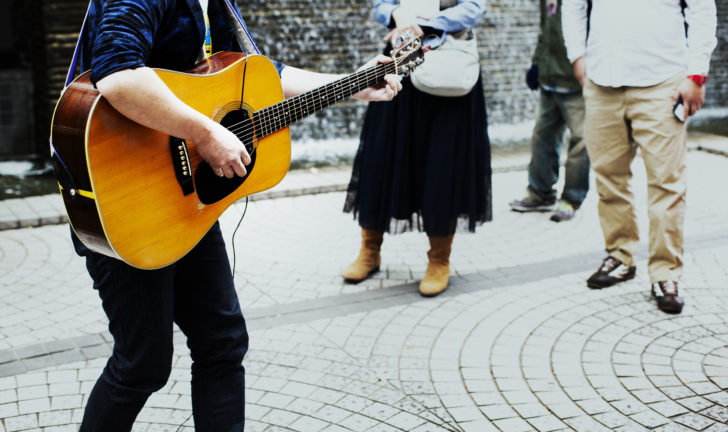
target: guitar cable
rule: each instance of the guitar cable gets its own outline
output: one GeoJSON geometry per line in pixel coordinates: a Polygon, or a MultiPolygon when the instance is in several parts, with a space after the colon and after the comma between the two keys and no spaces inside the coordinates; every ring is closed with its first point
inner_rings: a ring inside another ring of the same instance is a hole
{"type": "MultiPolygon", "coordinates": [[[[245,198],[245,205],[241,216],[232,234],[231,238],[233,258],[232,275],[234,284],[235,273],[237,258],[236,259],[235,236],[246,214],[248,206],[249,198],[247,195],[245,198]]],[[[247,54],[245,55],[242,77],[241,96],[239,109],[244,109],[243,106],[246,73],[247,69],[247,54]]],[[[192,418],[193,414],[190,414],[179,426],[175,432],[179,432],[186,423],[192,418]]],[[[252,157],[255,151],[255,147],[250,155],[252,157]]]]}
{"type": "MultiPolygon", "coordinates": [[[[233,282],[235,275],[236,263],[237,259],[236,258],[235,237],[240,226],[246,214],[248,206],[249,201],[249,197],[246,195],[243,211],[237,224],[232,234],[231,238],[233,257],[233,263],[232,270],[233,282]]],[[[176,430],[176,432],[180,432],[183,426],[192,418],[193,414],[190,414],[179,426],[176,430]]]]}
{"type": "Polygon", "coordinates": [[[231,237],[233,257],[233,261],[232,274],[234,279],[235,275],[236,263],[236,258],[235,237],[237,232],[246,214],[248,206],[249,198],[247,195],[245,198],[245,204],[242,215],[241,215],[239,220],[235,228],[231,237]]]}

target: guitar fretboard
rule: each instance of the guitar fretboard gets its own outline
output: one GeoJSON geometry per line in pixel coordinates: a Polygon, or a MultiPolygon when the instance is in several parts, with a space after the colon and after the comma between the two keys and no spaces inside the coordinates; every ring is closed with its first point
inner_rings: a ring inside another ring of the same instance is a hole
{"type": "Polygon", "coordinates": [[[255,136],[259,139],[269,135],[348,97],[383,81],[386,74],[396,74],[396,66],[393,62],[385,64],[378,64],[370,68],[360,71],[307,92],[254,112],[252,118],[255,129],[255,136]]]}

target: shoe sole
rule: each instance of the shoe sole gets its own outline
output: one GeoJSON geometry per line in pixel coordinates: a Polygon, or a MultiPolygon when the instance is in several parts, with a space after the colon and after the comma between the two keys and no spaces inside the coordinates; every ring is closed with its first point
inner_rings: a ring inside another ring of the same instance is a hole
{"type": "Polygon", "coordinates": [[[658,309],[666,313],[673,314],[680,314],[684,306],[685,305],[679,305],[672,307],[665,306],[661,306],[657,300],[657,296],[655,294],[654,290],[651,290],[651,295],[653,299],[655,299],[658,309]]]}
{"type": "Polygon", "coordinates": [[[439,295],[445,291],[446,291],[447,287],[446,288],[440,291],[432,293],[423,293],[423,292],[418,290],[419,294],[423,297],[428,298],[434,297],[439,295]]]}
{"type": "Polygon", "coordinates": [[[568,221],[574,218],[572,217],[574,216],[567,217],[563,217],[555,215],[552,215],[550,218],[551,221],[557,222],[568,221]]]}
{"type": "Polygon", "coordinates": [[[514,211],[523,213],[532,212],[548,212],[553,210],[554,209],[554,205],[547,206],[531,207],[514,206],[510,205],[512,211],[514,211]]]}
{"type": "Polygon", "coordinates": [[[669,307],[661,307],[658,303],[658,309],[666,313],[673,314],[680,314],[683,308],[682,306],[678,307],[671,308],[669,307]]]}
{"type": "Polygon", "coordinates": [[[344,282],[348,284],[357,284],[367,279],[373,275],[379,272],[380,269],[379,266],[369,272],[367,275],[360,279],[355,279],[343,277],[344,282]]]}
{"type": "Polygon", "coordinates": [[[633,274],[620,279],[617,279],[614,283],[604,284],[592,282],[587,281],[587,285],[589,288],[598,289],[607,288],[615,285],[619,283],[633,279],[636,275],[637,274],[633,274]]]}

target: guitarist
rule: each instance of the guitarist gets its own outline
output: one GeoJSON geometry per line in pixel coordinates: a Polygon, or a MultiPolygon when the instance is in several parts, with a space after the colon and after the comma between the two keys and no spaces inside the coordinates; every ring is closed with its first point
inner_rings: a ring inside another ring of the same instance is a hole
{"type": "MultiPolygon", "coordinates": [[[[141,270],[114,259],[92,252],[73,236],[76,252],[85,257],[88,271],[100,296],[114,340],[113,352],[88,399],[80,431],[130,431],[136,417],[150,395],[165,385],[171,372],[173,353],[173,324],[177,324],[186,336],[192,359],[192,408],[196,431],[244,431],[244,372],[242,361],[248,346],[248,334],[235,289],[226,250],[219,226],[215,224],[190,253],[172,265],[158,270],[141,270]]],[[[199,153],[221,177],[243,176],[251,159],[244,146],[233,133],[182,102],[168,89],[151,68],[156,67],[181,71],[189,69],[205,55],[203,41],[208,39],[216,51],[241,51],[225,15],[226,0],[91,0],[81,51],[82,70],[91,70],[91,80],[115,109],[135,122],[196,143],[199,153]]],[[[285,97],[291,97],[332,81],[339,76],[310,72],[277,63],[285,97]]],[[[366,89],[353,96],[359,99],[373,101],[391,100],[401,88],[398,77],[390,74],[381,86],[366,89]]],[[[366,64],[385,63],[390,59],[380,55],[366,64]]]]}

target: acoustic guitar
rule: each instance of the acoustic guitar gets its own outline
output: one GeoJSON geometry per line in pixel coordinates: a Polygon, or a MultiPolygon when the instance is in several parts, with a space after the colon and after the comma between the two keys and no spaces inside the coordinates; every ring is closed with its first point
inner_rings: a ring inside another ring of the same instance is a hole
{"type": "Polygon", "coordinates": [[[271,188],[282,180],[289,168],[291,155],[289,125],[384,80],[385,74],[407,74],[424,60],[421,39],[415,38],[406,42],[392,53],[392,63],[375,65],[300,95],[284,100],[280,80],[274,64],[264,56],[225,52],[215,54],[185,73],[159,69],[154,70],[176,96],[192,107],[228,128],[243,142],[252,158],[245,177],[218,177],[196,151],[195,143],[167,135],[135,123],[119,113],[102,97],[89,80],[89,72],[82,74],[67,87],[59,99],[53,116],[51,135],[53,165],[69,221],[78,238],[93,251],[122,260],[140,269],[154,269],[169,265],[182,257],[193,248],[228,207],[245,196],[271,188]]]}

